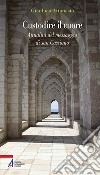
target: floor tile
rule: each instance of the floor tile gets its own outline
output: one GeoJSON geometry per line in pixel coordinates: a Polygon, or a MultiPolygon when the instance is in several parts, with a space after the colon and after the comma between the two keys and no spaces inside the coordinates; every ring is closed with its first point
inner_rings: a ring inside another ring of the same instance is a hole
{"type": "Polygon", "coordinates": [[[78,132],[77,132],[69,127],[67,123],[57,115],[52,115],[47,118],[41,122],[37,123],[36,127],[31,127],[25,131],[24,130],[22,139],[13,140],[9,141],[0,147],[0,154],[13,154],[14,158],[14,161],[18,161],[25,164],[20,167],[10,167],[10,169],[6,170],[0,169],[0,175],[34,175],[42,175],[40,174],[47,175],[53,175],[53,170],[61,164],[66,158],[69,152],[70,155],[74,150],[82,141],[81,137],[79,136],[78,132]]]}

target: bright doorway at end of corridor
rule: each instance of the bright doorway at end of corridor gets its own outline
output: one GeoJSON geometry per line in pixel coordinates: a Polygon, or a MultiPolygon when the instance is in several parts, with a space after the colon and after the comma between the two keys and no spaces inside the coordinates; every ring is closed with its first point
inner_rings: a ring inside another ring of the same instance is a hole
{"type": "Polygon", "coordinates": [[[51,103],[51,114],[55,114],[54,113],[58,114],[59,112],[59,105],[57,101],[56,100],[52,100],[51,103]]]}

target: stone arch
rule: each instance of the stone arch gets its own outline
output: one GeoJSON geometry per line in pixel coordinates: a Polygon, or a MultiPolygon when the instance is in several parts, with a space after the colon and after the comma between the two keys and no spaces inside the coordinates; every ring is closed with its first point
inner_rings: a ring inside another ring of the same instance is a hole
{"type": "Polygon", "coordinates": [[[52,67],[43,73],[39,80],[40,86],[41,86],[44,79],[49,75],[53,73],[54,73],[58,74],[61,78],[63,81],[65,85],[66,83],[66,82],[64,78],[63,77],[63,73],[60,71],[56,70],[54,66],[52,66],[52,67]]]}
{"type": "MultiPolygon", "coordinates": [[[[56,95],[53,94],[55,93],[51,93],[52,91],[50,91],[49,94],[51,94],[48,99],[50,99],[51,102],[54,98],[58,100],[56,101],[60,101],[59,98],[60,100],[61,96],[56,90],[56,95]],[[51,101],[51,99],[52,99],[52,100],[51,101]]],[[[53,91],[54,92],[54,88],[53,91]]]]}
{"type": "Polygon", "coordinates": [[[54,98],[54,94],[57,94],[55,96],[57,95],[59,98],[58,93],[59,95],[59,90],[55,88],[57,87],[53,87],[51,90],[51,92],[49,91],[50,94],[53,94],[53,96],[54,98]],[[57,92],[55,93],[51,93],[52,92],[57,92]]]}
{"type": "MultiPolygon", "coordinates": [[[[46,98],[49,98],[49,96],[48,95],[49,93],[52,94],[51,91],[54,92],[54,89],[56,93],[55,93],[56,96],[57,92],[59,92],[59,95],[61,95],[61,88],[56,85],[51,85],[50,87],[48,87],[48,89],[46,90],[45,95],[46,98]]],[[[53,94],[54,94],[54,93],[53,94]]],[[[59,96],[58,97],[59,97],[59,96]]]]}
{"type": "Polygon", "coordinates": [[[46,51],[44,51],[39,55],[38,56],[34,62],[32,63],[35,65],[33,70],[33,74],[35,77],[36,73],[37,72],[38,72],[42,64],[48,60],[52,57],[54,57],[61,61],[67,68],[70,75],[71,77],[71,72],[70,67],[67,62],[67,59],[65,62],[64,58],[67,58],[66,52],[65,52],[61,50],[56,47],[55,48],[54,46],[50,48],[45,50],[46,51]],[[48,56],[43,56],[46,55],[48,56]]]}
{"type": "Polygon", "coordinates": [[[46,114],[45,116],[43,111],[45,111],[45,105],[43,102],[44,101],[46,100],[49,101],[49,107],[48,108],[52,109],[50,108],[51,104],[51,100],[48,98],[51,98],[51,95],[53,99],[55,96],[55,100],[56,98],[60,105],[59,107],[61,108],[61,94],[64,90],[64,85],[62,81],[64,80],[61,81],[61,77],[60,79],[56,78],[58,79],[52,77],[52,75],[50,80],[50,76],[49,76],[45,79],[45,81],[43,83],[43,88],[42,89],[43,97],[42,95],[43,99],[42,103],[43,105],[44,104],[44,106],[42,105],[42,112],[43,116],[47,117],[46,116],[46,114]],[[59,91],[58,93],[56,90],[56,89],[59,91]],[[48,78],[48,77],[49,77],[49,81],[48,78]],[[53,91],[52,89],[53,87],[53,91]]]}
{"type": "MultiPolygon", "coordinates": [[[[60,100],[59,96],[54,99],[59,103],[60,102],[59,98],[60,100]]],[[[49,97],[50,103],[54,98],[55,97],[51,95],[50,99],[49,97]]]]}
{"type": "Polygon", "coordinates": [[[62,88],[64,87],[60,87],[58,84],[54,83],[53,84],[49,84],[51,85],[47,87],[45,91],[45,95],[49,94],[47,93],[49,92],[54,88],[58,90],[60,94],[64,94],[63,89],[62,88]]]}
{"type": "Polygon", "coordinates": [[[59,85],[61,87],[62,87],[62,83],[58,80],[55,78],[53,78],[47,82],[45,86],[43,86],[43,90],[45,91],[48,87],[49,86],[51,85],[49,84],[55,83],[59,85]]]}
{"type": "Polygon", "coordinates": [[[47,88],[49,89],[47,89],[45,94],[48,99],[48,93],[50,92],[51,95],[53,93],[54,95],[53,91],[54,92],[53,90],[55,90],[55,94],[56,96],[56,92],[59,92],[60,96],[61,94],[61,90],[62,92],[61,88],[56,85],[51,85],[51,86],[47,88]],[[51,92],[52,90],[52,93],[51,92]]]}
{"type": "Polygon", "coordinates": [[[54,98],[59,102],[61,101],[59,100],[61,97],[61,96],[56,90],[56,96],[53,96],[55,95],[50,92],[48,92],[52,95],[49,96],[50,103],[54,98]]]}
{"type": "Polygon", "coordinates": [[[38,121],[41,121],[41,117],[42,105],[41,107],[42,103],[42,92],[41,87],[43,83],[45,78],[49,76],[50,74],[55,73],[60,76],[64,83],[65,85],[66,82],[63,77],[64,77],[63,73],[60,71],[58,69],[57,71],[53,65],[52,67],[49,68],[51,69],[46,70],[41,76],[39,79],[38,86],[38,93],[37,91],[38,95],[37,104],[38,102],[37,116],[38,121]]]}
{"type": "Polygon", "coordinates": [[[59,90],[59,94],[61,90],[61,87],[57,86],[57,84],[51,84],[50,87],[49,86],[46,90],[46,94],[47,93],[55,87],[55,89],[59,90]]]}
{"type": "Polygon", "coordinates": [[[49,113],[50,115],[51,109],[51,97],[57,99],[58,102],[59,100],[59,104],[61,100],[60,87],[59,89],[57,85],[51,85],[51,87],[48,87],[50,88],[46,90],[45,94],[42,99],[42,103],[41,114],[42,118],[43,118],[47,117],[47,113],[45,114],[47,103],[48,105],[49,113]]]}

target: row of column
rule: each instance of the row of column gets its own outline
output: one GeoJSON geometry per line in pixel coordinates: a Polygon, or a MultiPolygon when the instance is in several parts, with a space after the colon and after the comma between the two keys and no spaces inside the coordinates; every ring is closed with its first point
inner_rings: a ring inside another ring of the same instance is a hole
{"type": "Polygon", "coordinates": [[[99,46],[100,42],[99,37],[99,30],[100,32],[99,25],[99,16],[98,9],[99,11],[98,4],[98,0],[92,3],[87,0],[85,2],[85,17],[84,21],[85,25],[85,41],[86,49],[85,51],[86,53],[84,58],[81,50],[80,59],[80,69],[81,67],[80,74],[80,107],[81,127],[81,132],[84,137],[85,137],[90,133],[88,132],[96,128],[100,123],[100,63],[99,46]]]}

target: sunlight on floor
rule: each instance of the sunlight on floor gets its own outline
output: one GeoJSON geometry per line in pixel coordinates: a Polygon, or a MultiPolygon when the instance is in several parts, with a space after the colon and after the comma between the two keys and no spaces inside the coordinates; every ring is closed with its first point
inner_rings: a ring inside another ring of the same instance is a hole
{"type": "Polygon", "coordinates": [[[34,175],[41,175],[39,174],[48,175],[52,175],[53,173],[52,171],[66,158],[67,154],[73,152],[74,148],[78,146],[77,145],[81,144],[82,140],[77,131],[73,130],[59,115],[50,115],[50,116],[41,122],[37,123],[36,127],[31,127],[23,133],[23,135],[22,139],[15,140],[9,141],[5,144],[1,146],[0,150],[0,154],[14,155],[14,160],[24,163],[25,164],[20,167],[12,167],[8,168],[8,166],[6,169],[0,168],[0,175],[11,175],[15,174],[22,175],[34,175]]]}

